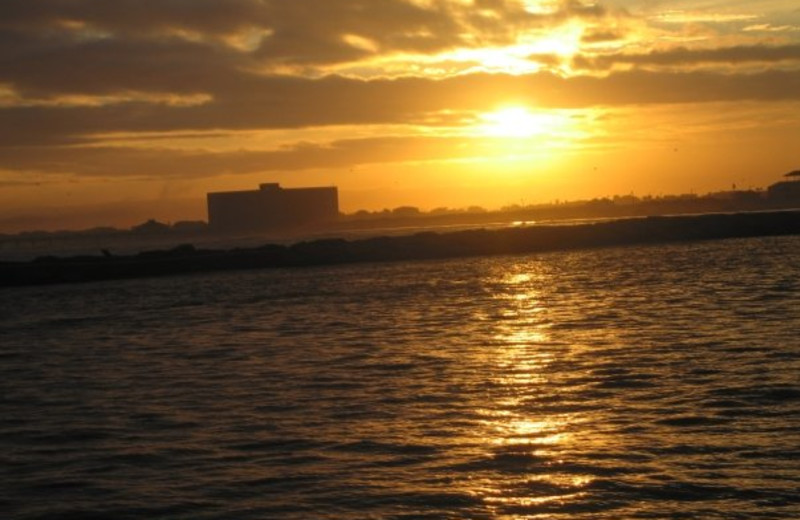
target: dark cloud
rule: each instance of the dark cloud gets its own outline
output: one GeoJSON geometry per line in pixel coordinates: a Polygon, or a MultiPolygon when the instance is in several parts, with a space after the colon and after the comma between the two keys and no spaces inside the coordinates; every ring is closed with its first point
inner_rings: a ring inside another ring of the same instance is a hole
{"type": "Polygon", "coordinates": [[[232,33],[244,28],[265,23],[269,17],[269,5],[273,3],[256,0],[77,0],[4,0],[0,5],[0,27],[38,30],[63,28],[68,24],[79,24],[95,31],[109,31],[123,33],[157,33],[167,30],[181,29],[219,35],[232,33]]]}
{"type": "Polygon", "coordinates": [[[187,53],[187,62],[180,68],[184,71],[194,63],[200,49],[206,49],[212,62],[220,57],[214,54],[216,47],[229,47],[230,68],[240,67],[241,54],[247,54],[253,65],[270,66],[349,62],[370,53],[346,40],[347,35],[355,35],[368,42],[373,41],[377,50],[414,50],[427,51],[463,43],[461,35],[464,30],[445,7],[424,8],[399,0],[226,0],[36,0],[3,0],[0,4],[0,29],[29,41],[22,48],[35,50],[33,57],[16,52],[18,58],[47,66],[50,58],[57,54],[71,62],[79,60],[85,52],[104,46],[103,56],[115,56],[114,51],[119,51],[119,66],[124,67],[130,59],[132,67],[161,52],[173,56],[187,53]],[[182,46],[180,40],[205,44],[192,47],[182,46]]]}
{"type": "Polygon", "coordinates": [[[800,45],[769,46],[763,45],[741,46],[707,49],[690,49],[682,47],[664,51],[655,51],[639,54],[617,54],[592,57],[582,56],[574,58],[574,63],[578,68],[604,70],[620,64],[643,66],[681,66],[710,63],[738,64],[752,62],[760,62],[769,63],[785,61],[800,61],[800,45]]]}
{"type": "MultiPolygon", "coordinates": [[[[207,118],[217,108],[239,113],[246,102],[256,102],[255,113],[286,107],[296,109],[296,105],[282,105],[286,81],[260,75],[266,72],[299,73],[307,77],[321,77],[324,65],[351,63],[372,55],[405,52],[429,53],[447,49],[512,43],[523,29],[550,27],[574,17],[604,17],[603,8],[571,0],[564,0],[550,13],[529,13],[518,0],[477,0],[473,5],[437,0],[424,7],[404,0],[156,0],[3,0],[0,4],[0,87],[12,90],[22,105],[51,104],[64,99],[102,97],[145,102],[151,97],[156,106],[169,96],[206,96],[215,100],[214,105],[191,111],[170,112],[181,126],[186,118],[207,118]]],[[[146,121],[161,107],[145,108],[140,102],[121,111],[113,107],[104,112],[115,115],[111,127],[130,126],[130,113],[146,121]]],[[[102,131],[92,120],[94,111],[88,112],[87,128],[102,131]]],[[[308,83],[292,84],[301,91],[317,90],[308,83]]],[[[339,103],[340,93],[334,91],[332,103],[339,103]]],[[[294,119],[275,114],[269,120],[294,119]]],[[[341,109],[328,104],[326,108],[335,112],[341,109]]],[[[310,102],[315,109],[321,108],[317,102],[310,102]]],[[[276,122],[280,125],[306,124],[276,122]]]]}
{"type": "Polygon", "coordinates": [[[579,107],[669,103],[688,103],[748,100],[773,101],[800,99],[800,70],[790,71],[771,71],[747,75],[701,72],[680,73],[636,71],[614,73],[606,77],[581,76],[566,78],[547,73],[522,76],[476,74],[440,80],[407,78],[367,81],[331,76],[315,80],[283,76],[259,77],[241,77],[216,93],[212,101],[198,106],[168,106],[141,102],[94,107],[19,107],[0,110],[0,143],[6,146],[61,143],[112,132],[227,131],[365,124],[423,124],[431,114],[442,111],[485,111],[512,100],[527,102],[540,107],[579,107]]]}
{"type": "MultiPolygon", "coordinates": [[[[188,52],[191,61],[200,47],[186,48],[177,43],[180,39],[206,44],[211,60],[220,59],[211,49],[225,45],[263,66],[308,66],[350,62],[376,53],[407,52],[428,53],[452,48],[511,43],[522,30],[553,26],[572,18],[599,18],[607,13],[601,6],[572,0],[563,0],[553,12],[530,14],[519,0],[478,0],[472,5],[438,0],[425,7],[402,0],[166,0],[3,0],[0,4],[0,29],[20,40],[14,48],[34,51],[33,57],[16,51],[17,58],[47,66],[55,53],[73,63],[82,53],[95,49],[86,42],[109,47],[103,55],[111,55],[116,44],[121,67],[130,59],[134,68],[139,61],[160,51],[172,55],[188,52]],[[158,45],[141,44],[141,40],[158,40],[158,45]],[[355,36],[363,45],[353,44],[355,36]],[[484,16],[484,11],[491,11],[493,16],[484,16]]],[[[239,58],[230,53],[231,67],[240,66],[239,58]]]]}
{"type": "Polygon", "coordinates": [[[257,57],[273,62],[289,64],[317,64],[347,62],[373,53],[397,51],[431,52],[465,44],[462,34],[464,28],[452,14],[445,4],[436,4],[429,9],[398,0],[304,0],[288,2],[277,0],[268,4],[271,36],[265,38],[256,52],[257,57]],[[366,50],[346,42],[346,36],[357,36],[373,46],[374,50],[366,50]]]}
{"type": "Polygon", "coordinates": [[[557,54],[545,54],[540,53],[529,55],[527,58],[531,61],[550,66],[556,66],[561,64],[564,60],[564,58],[557,54]]]}
{"type": "MultiPolygon", "coordinates": [[[[471,113],[495,109],[500,104],[516,101],[542,107],[579,107],[751,100],[772,101],[800,99],[800,70],[770,71],[753,74],[653,71],[616,72],[602,78],[590,76],[471,74],[438,79],[419,77],[360,79],[324,74],[326,64],[352,64],[365,57],[405,52],[427,53],[460,47],[477,47],[515,42],[520,33],[550,28],[575,18],[599,22],[612,14],[599,4],[563,0],[547,12],[528,12],[519,0],[475,0],[471,5],[443,0],[421,4],[399,0],[0,0],[0,89],[14,94],[20,101],[0,107],[0,164],[11,170],[75,171],[90,174],[184,171],[250,171],[262,162],[292,168],[347,164],[356,149],[366,158],[396,154],[398,158],[437,156],[449,141],[438,140],[429,150],[420,140],[372,140],[369,145],[341,142],[329,147],[267,152],[196,154],[153,148],[145,151],[106,146],[111,133],[213,132],[234,135],[239,131],[367,124],[428,124],[441,113],[471,113]]],[[[800,59],[800,45],[699,50],[680,49],[632,55],[584,57],[575,62],[583,68],[609,70],[617,63],[649,67],[702,63],[777,62],[800,59]]],[[[584,43],[611,41],[622,36],[611,30],[596,29],[584,35],[584,43]]],[[[556,56],[540,55],[531,58],[551,66],[560,62],[556,56]]]]}
{"type": "Polygon", "coordinates": [[[92,147],[51,147],[43,149],[0,149],[0,160],[9,169],[42,173],[72,174],[84,177],[133,177],[166,179],[171,178],[195,178],[226,174],[242,174],[266,171],[292,171],[321,168],[341,168],[355,165],[427,160],[461,159],[497,154],[497,140],[504,145],[503,150],[508,146],[503,139],[417,136],[390,136],[373,138],[340,140],[327,144],[299,143],[293,146],[271,151],[249,151],[243,150],[227,152],[186,151],[164,148],[92,147]]]}
{"type": "Polygon", "coordinates": [[[590,31],[583,34],[581,40],[584,43],[592,44],[597,43],[604,43],[618,41],[624,39],[625,35],[623,33],[615,31],[602,30],[600,31],[590,31]]]}
{"type": "Polygon", "coordinates": [[[27,35],[5,31],[0,33],[0,48],[8,50],[0,50],[0,82],[12,85],[20,95],[31,98],[65,95],[104,95],[129,92],[192,93],[218,91],[242,68],[250,62],[243,56],[226,48],[180,40],[75,40],[53,36],[43,39],[33,39],[27,35]],[[23,47],[27,52],[13,51],[23,47]]]}
{"type": "Polygon", "coordinates": [[[606,8],[598,3],[585,3],[579,0],[565,0],[561,3],[563,12],[572,15],[589,18],[595,18],[604,16],[607,12],[606,8]]]}

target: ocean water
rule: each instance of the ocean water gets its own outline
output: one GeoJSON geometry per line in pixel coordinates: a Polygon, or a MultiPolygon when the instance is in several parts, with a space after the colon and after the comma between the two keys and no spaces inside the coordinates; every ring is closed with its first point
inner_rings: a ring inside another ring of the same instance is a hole
{"type": "Polygon", "coordinates": [[[800,519],[800,236],[436,261],[254,271],[0,291],[0,514],[3,519],[414,519],[800,519]]]}

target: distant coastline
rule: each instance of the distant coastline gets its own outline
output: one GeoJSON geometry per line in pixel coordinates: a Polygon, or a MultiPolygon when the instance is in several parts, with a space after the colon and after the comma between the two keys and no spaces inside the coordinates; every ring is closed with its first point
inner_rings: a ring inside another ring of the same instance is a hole
{"type": "Polygon", "coordinates": [[[45,255],[64,256],[92,255],[102,251],[118,255],[132,255],[144,251],[159,249],[171,249],[181,244],[192,243],[196,248],[221,249],[255,247],[268,242],[285,245],[301,241],[343,237],[355,239],[386,234],[394,235],[426,230],[445,231],[483,227],[500,228],[516,225],[548,224],[655,216],[793,210],[800,208],[800,179],[800,170],[783,176],[792,180],[779,182],[766,189],[721,191],[700,195],[692,194],[637,197],[631,194],[585,200],[563,201],[531,205],[515,204],[491,210],[478,206],[459,208],[440,207],[424,211],[411,205],[376,211],[361,210],[354,213],[340,213],[337,218],[319,222],[280,222],[273,226],[244,226],[240,229],[218,229],[203,220],[185,220],[164,223],[153,218],[127,229],[104,226],[80,230],[35,230],[0,234],[0,261],[26,261],[45,255]]]}
{"type": "MultiPolygon", "coordinates": [[[[490,209],[475,205],[461,208],[439,207],[426,210],[410,205],[375,211],[359,210],[352,213],[339,213],[337,217],[320,222],[283,219],[271,226],[245,220],[248,229],[215,229],[207,220],[181,220],[174,222],[165,222],[152,218],[126,229],[105,225],[79,230],[63,229],[59,230],[31,229],[8,233],[0,232],[0,251],[21,244],[72,241],[90,243],[107,242],[123,244],[127,241],[149,240],[155,243],[184,238],[221,238],[259,235],[271,238],[295,238],[310,231],[340,233],[352,231],[406,227],[422,228],[444,226],[483,225],[496,222],[531,222],[669,215],[788,210],[800,208],[800,169],[784,175],[787,180],[775,183],[766,188],[737,190],[735,184],[731,190],[712,192],[701,195],[693,193],[650,196],[618,195],[582,200],[555,200],[547,203],[527,204],[523,202],[490,209]]],[[[269,220],[269,215],[262,215],[258,220],[269,220]]],[[[306,191],[287,189],[283,192],[306,191]]],[[[263,204],[269,207],[271,202],[267,201],[263,204]]]]}
{"type": "Polygon", "coordinates": [[[800,234],[800,210],[784,211],[628,218],[601,222],[561,225],[530,225],[497,229],[473,229],[441,233],[429,231],[406,235],[373,237],[353,240],[334,238],[300,242],[288,245],[268,244],[258,247],[231,249],[200,249],[188,244],[164,250],[147,251],[132,255],[110,255],[59,257],[42,257],[27,262],[0,262],[0,287],[67,283],[73,283],[247,269],[296,267],[371,262],[399,261],[526,253],[670,242],[800,234]]]}

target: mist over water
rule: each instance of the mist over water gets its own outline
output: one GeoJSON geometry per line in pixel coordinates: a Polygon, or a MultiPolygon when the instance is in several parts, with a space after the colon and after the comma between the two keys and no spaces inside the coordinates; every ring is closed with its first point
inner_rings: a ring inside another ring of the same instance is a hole
{"type": "Polygon", "coordinates": [[[800,237],[781,237],[498,257],[289,270],[268,270],[0,291],[0,509],[11,519],[90,518],[288,519],[325,518],[633,519],[638,518],[799,519],[800,515],[800,237]]]}

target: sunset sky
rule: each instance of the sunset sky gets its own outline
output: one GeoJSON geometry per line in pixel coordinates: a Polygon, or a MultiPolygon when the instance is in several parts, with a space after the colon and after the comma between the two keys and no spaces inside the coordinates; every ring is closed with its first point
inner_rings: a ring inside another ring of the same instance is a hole
{"type": "Polygon", "coordinates": [[[278,182],[288,187],[338,185],[343,212],[411,205],[425,209],[479,205],[489,208],[620,194],[653,195],[765,187],[800,166],[800,4],[795,0],[610,0],[598,2],[531,0],[1,0],[0,5],[0,233],[31,229],[76,229],[104,225],[128,227],[149,218],[166,221],[205,219],[205,194],[209,191],[252,189],[262,182],[278,182]]]}

